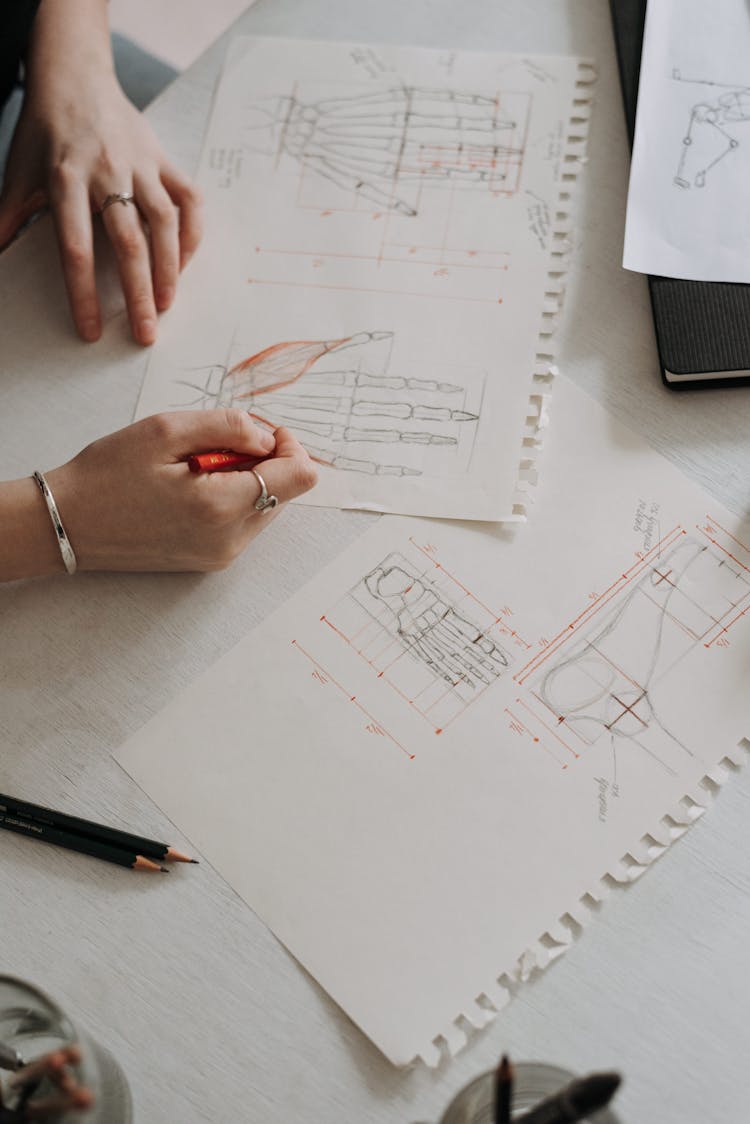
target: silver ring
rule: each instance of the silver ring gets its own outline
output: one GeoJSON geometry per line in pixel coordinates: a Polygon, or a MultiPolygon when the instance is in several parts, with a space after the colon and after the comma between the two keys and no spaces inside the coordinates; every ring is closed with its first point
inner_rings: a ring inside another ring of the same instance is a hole
{"type": "Polygon", "coordinates": [[[261,489],[260,494],[256,500],[254,506],[256,510],[264,514],[267,513],[278,505],[278,498],[274,495],[269,495],[267,489],[264,479],[256,469],[251,469],[252,474],[256,477],[261,489]]]}
{"type": "Polygon", "coordinates": [[[98,209],[97,214],[103,214],[106,209],[111,205],[119,202],[126,206],[129,203],[134,203],[134,196],[132,192],[120,192],[108,194],[98,209]]]}

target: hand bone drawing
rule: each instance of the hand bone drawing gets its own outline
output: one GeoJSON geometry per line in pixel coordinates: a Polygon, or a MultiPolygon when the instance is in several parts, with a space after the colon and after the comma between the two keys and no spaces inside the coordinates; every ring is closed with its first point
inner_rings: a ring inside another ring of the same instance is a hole
{"type": "Polygon", "coordinates": [[[373,453],[368,457],[350,455],[374,446],[416,446],[453,449],[459,444],[459,429],[468,425],[474,430],[480,414],[463,408],[465,388],[459,384],[387,373],[393,342],[393,332],[361,332],[334,340],[285,342],[272,345],[227,369],[212,368],[206,385],[194,387],[202,393],[198,403],[204,406],[238,406],[246,409],[255,420],[272,428],[285,425],[295,430],[316,462],[332,467],[376,475],[419,476],[422,470],[415,465],[386,463],[373,453]]]}

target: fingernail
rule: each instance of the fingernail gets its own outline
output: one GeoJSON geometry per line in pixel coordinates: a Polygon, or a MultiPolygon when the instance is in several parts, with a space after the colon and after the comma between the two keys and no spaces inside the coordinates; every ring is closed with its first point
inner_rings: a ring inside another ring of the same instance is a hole
{"type": "Polygon", "coordinates": [[[160,310],[164,310],[171,306],[174,298],[174,289],[171,287],[165,287],[158,292],[157,297],[157,305],[160,310]]]}
{"type": "Polygon", "coordinates": [[[93,342],[99,339],[100,333],[100,325],[98,320],[94,319],[90,319],[83,322],[81,326],[82,337],[88,342],[93,342]]]}
{"type": "Polygon", "coordinates": [[[156,337],[156,321],[152,319],[145,319],[140,322],[138,335],[140,341],[143,345],[147,345],[153,343],[156,337]]]}
{"type": "Polygon", "coordinates": [[[275,439],[272,434],[264,430],[260,433],[259,443],[264,451],[269,452],[273,450],[275,446],[275,439]]]}

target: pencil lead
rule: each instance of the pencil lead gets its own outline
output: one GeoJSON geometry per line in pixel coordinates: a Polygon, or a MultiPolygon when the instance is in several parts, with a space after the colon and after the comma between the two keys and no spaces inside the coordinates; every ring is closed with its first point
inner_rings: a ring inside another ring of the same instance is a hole
{"type": "Polygon", "coordinates": [[[190,859],[189,862],[193,864],[199,864],[199,860],[194,859],[190,859]]]}
{"type": "Polygon", "coordinates": [[[159,868],[161,872],[167,873],[171,873],[170,872],[168,868],[164,866],[160,866],[159,868]]]}

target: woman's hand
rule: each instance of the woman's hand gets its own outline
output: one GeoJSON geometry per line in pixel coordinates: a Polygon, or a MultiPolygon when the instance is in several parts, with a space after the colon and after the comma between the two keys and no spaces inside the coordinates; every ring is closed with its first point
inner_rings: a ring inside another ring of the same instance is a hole
{"type": "Polygon", "coordinates": [[[81,570],[208,571],[225,569],[274,516],[254,509],[261,489],[254,474],[248,470],[192,474],[184,460],[191,453],[228,449],[248,455],[262,475],[270,495],[276,495],[281,505],[309,490],[316,482],[316,470],[306,451],[288,430],[280,427],[273,435],[257,426],[239,408],[160,414],[145,419],[92,443],[67,464],[45,474],[81,570]]]}
{"type": "MultiPolygon", "coordinates": [[[[288,430],[280,427],[273,435],[255,425],[245,412],[236,408],[154,415],[91,443],[68,463],[45,474],[81,570],[157,571],[210,571],[224,569],[273,518],[273,513],[256,511],[261,486],[251,470],[191,474],[185,459],[189,454],[229,449],[246,455],[249,462],[260,471],[270,495],[275,495],[281,505],[311,489],[316,481],[316,470],[306,451],[288,430]]],[[[0,582],[64,572],[63,562],[49,514],[35,481],[29,477],[0,484],[0,582]]]]}
{"type": "Polygon", "coordinates": [[[0,203],[0,247],[8,243],[22,224],[44,205],[51,208],[72,315],[80,337],[91,342],[101,335],[101,316],[94,274],[93,221],[101,221],[114,248],[134,339],[143,345],[155,342],[158,313],[168,308],[174,299],[179,274],[197,248],[202,234],[202,208],[199,190],[167,161],[149,124],[125,97],[114,74],[104,0],[81,0],[73,7],[65,0],[44,0],[36,17],[29,54],[24,104],[10,151],[0,203]],[[133,203],[111,203],[99,217],[94,217],[109,194],[133,193],[133,203]]]}

